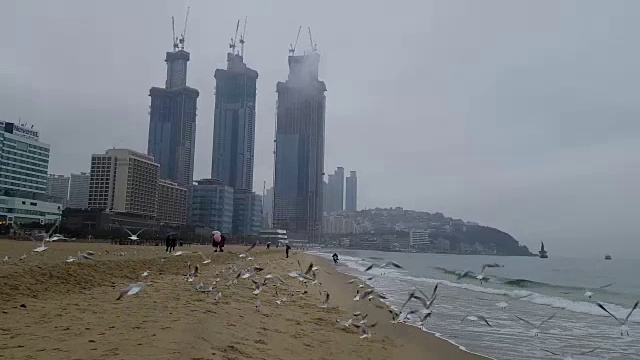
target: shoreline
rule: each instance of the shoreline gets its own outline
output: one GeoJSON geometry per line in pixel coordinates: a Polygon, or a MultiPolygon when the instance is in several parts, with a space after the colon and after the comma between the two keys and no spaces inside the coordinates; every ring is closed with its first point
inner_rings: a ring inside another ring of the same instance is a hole
{"type": "Polygon", "coordinates": [[[97,359],[107,357],[111,359],[292,359],[421,359],[487,359],[461,349],[447,340],[413,326],[392,325],[385,305],[379,301],[353,301],[354,287],[346,282],[353,277],[339,272],[327,259],[293,250],[290,259],[285,258],[283,249],[266,250],[263,246],[257,247],[245,259],[238,256],[248,248],[241,246],[227,246],[224,253],[214,253],[211,246],[196,246],[177,248],[185,253],[180,256],[166,255],[162,246],[126,246],[90,243],[52,243],[43,254],[31,254],[34,243],[0,240],[0,333],[0,359],[97,359]],[[348,320],[354,311],[369,313],[368,324],[378,321],[369,338],[360,339],[357,329],[341,327],[337,320],[348,320]],[[253,277],[261,281],[269,273],[280,276],[284,284],[270,278],[258,295],[251,294],[256,288],[251,279],[235,278],[241,269],[258,264],[265,269],[253,277]],[[326,270],[317,272],[319,284],[303,283],[286,275],[301,268],[306,268],[310,261],[326,270]],[[119,290],[139,281],[152,283],[137,294],[116,300],[119,290]],[[88,250],[96,251],[95,259],[65,263],[67,257],[88,250]],[[188,263],[199,264],[200,274],[192,283],[184,279],[188,263]],[[221,299],[194,290],[199,281],[221,293],[221,299]],[[326,308],[320,307],[326,290],[331,298],[326,308]],[[143,271],[149,271],[148,277],[140,277],[143,271]],[[2,261],[5,255],[11,257],[7,263],[2,261]],[[25,260],[19,260],[23,253],[28,255],[25,260]],[[259,310],[254,306],[260,300],[259,310]],[[212,260],[203,265],[205,258],[212,260]]]}
{"type": "MultiPolygon", "coordinates": [[[[333,281],[337,280],[336,284],[340,286],[344,285],[344,291],[352,290],[346,303],[342,300],[339,306],[346,309],[356,309],[360,303],[370,303],[366,307],[371,317],[379,321],[377,329],[383,326],[382,334],[400,343],[393,359],[432,359],[441,359],[445,358],[466,359],[494,359],[485,355],[472,352],[448,339],[444,338],[441,334],[421,328],[415,324],[399,323],[392,325],[390,321],[390,316],[385,308],[389,306],[384,300],[376,298],[370,302],[364,301],[353,301],[352,297],[355,293],[356,286],[347,284],[347,280],[354,279],[364,282],[356,277],[342,272],[332,265],[330,260],[315,254],[303,253],[314,261],[332,269],[338,276],[333,275],[333,281]],[[411,354],[415,352],[417,356],[413,357],[405,352],[408,348],[412,349],[411,354]],[[384,304],[384,309],[376,308],[375,303],[384,304]]],[[[375,288],[367,284],[364,288],[375,288]]]]}

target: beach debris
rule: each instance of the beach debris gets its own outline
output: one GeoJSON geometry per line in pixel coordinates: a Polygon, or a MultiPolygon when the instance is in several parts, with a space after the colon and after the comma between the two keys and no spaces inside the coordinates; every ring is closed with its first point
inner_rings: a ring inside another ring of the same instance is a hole
{"type": "Polygon", "coordinates": [[[146,271],[142,273],[141,276],[141,277],[145,278],[149,275],[149,271],[146,271]]]}
{"type": "Polygon", "coordinates": [[[461,323],[466,319],[473,321],[481,321],[488,325],[488,326],[492,327],[492,326],[486,318],[482,315],[466,315],[461,321],[461,323]]]}
{"type": "Polygon", "coordinates": [[[258,299],[254,305],[256,309],[256,311],[260,311],[261,307],[261,303],[259,299],[258,299]]]}
{"type": "Polygon", "coordinates": [[[364,271],[366,272],[370,270],[374,267],[378,267],[383,268],[393,267],[401,269],[404,269],[401,265],[394,261],[389,261],[381,265],[373,263],[368,266],[364,271]]]}
{"type": "Polygon", "coordinates": [[[78,258],[73,256],[68,256],[68,258],[64,261],[68,263],[74,262],[78,260],[78,258]]]}
{"type": "Polygon", "coordinates": [[[555,317],[556,313],[554,313],[549,317],[538,324],[535,324],[531,322],[516,315],[515,316],[520,320],[532,327],[532,332],[534,336],[538,336],[540,331],[540,327],[544,324],[549,321],[555,317]]]}
{"type": "Polygon", "coordinates": [[[542,350],[550,354],[561,357],[565,360],[573,360],[573,356],[575,355],[580,356],[595,352],[595,351],[599,349],[600,348],[596,348],[589,350],[574,354],[570,354],[561,352],[556,352],[546,349],[543,348],[542,350]]]}
{"type": "Polygon", "coordinates": [[[142,290],[145,286],[151,285],[151,283],[137,282],[139,283],[130,284],[127,288],[123,289],[120,290],[120,294],[116,300],[119,300],[124,297],[136,294],[142,290]]]}
{"type": "Polygon", "coordinates": [[[605,307],[602,303],[598,302],[597,301],[597,306],[599,307],[608,314],[612,317],[619,323],[621,336],[624,336],[625,331],[628,337],[629,335],[629,328],[627,325],[629,319],[632,314],[638,307],[640,303],[640,299],[639,301],[636,301],[632,308],[624,319],[620,319],[613,314],[608,310],[605,307]]]}
{"type": "Polygon", "coordinates": [[[20,261],[23,261],[27,259],[27,255],[25,254],[23,254],[20,259],[20,261]]]}
{"type": "Polygon", "coordinates": [[[216,302],[221,300],[222,296],[221,292],[218,292],[215,297],[214,300],[215,302],[216,300],[216,302]]]}

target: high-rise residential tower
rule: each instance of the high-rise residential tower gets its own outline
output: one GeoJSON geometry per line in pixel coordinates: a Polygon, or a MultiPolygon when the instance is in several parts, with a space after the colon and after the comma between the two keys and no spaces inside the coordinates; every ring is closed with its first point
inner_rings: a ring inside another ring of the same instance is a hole
{"type": "Polygon", "coordinates": [[[357,176],[356,171],[351,171],[349,176],[346,179],[346,200],[345,198],[346,205],[345,210],[349,213],[353,213],[357,211],[357,176]]]}
{"type": "Polygon", "coordinates": [[[274,203],[274,227],[287,230],[291,238],[306,239],[310,241],[318,241],[321,233],[323,202],[324,142],[325,123],[326,84],[318,79],[320,56],[315,50],[299,57],[293,54],[288,57],[289,73],[287,81],[277,83],[277,110],[274,203]]]}
{"type": "Polygon", "coordinates": [[[70,176],[69,199],[68,206],[70,208],[75,208],[84,209],[88,208],[88,203],[90,184],[90,173],[82,172],[78,174],[72,173],[70,176]]]}
{"type": "Polygon", "coordinates": [[[69,189],[70,179],[68,176],[52,174],[49,174],[47,181],[47,194],[52,197],[56,199],[56,202],[59,202],[65,209],[68,205],[69,189]]]}
{"type": "Polygon", "coordinates": [[[42,224],[54,222],[59,219],[63,208],[58,199],[47,195],[48,185],[48,174],[50,151],[49,145],[40,141],[39,131],[23,123],[0,121],[0,175],[0,223],[14,224],[19,223],[25,224],[38,223],[42,224]]]}
{"type": "Polygon", "coordinates": [[[216,69],[214,76],[216,80],[213,146],[211,177],[220,180],[224,185],[229,186],[237,190],[253,190],[254,147],[255,141],[255,119],[257,71],[247,67],[240,53],[227,53],[227,69],[216,69]]]}
{"type": "Polygon", "coordinates": [[[160,178],[176,183],[181,186],[191,185],[193,181],[197,101],[199,94],[198,90],[187,86],[187,64],[190,59],[190,53],[183,49],[184,41],[184,35],[179,46],[174,41],[174,51],[166,52],[167,76],[165,88],[151,87],[149,94],[151,98],[150,117],[147,154],[153,157],[155,162],[160,165],[160,178]]]}

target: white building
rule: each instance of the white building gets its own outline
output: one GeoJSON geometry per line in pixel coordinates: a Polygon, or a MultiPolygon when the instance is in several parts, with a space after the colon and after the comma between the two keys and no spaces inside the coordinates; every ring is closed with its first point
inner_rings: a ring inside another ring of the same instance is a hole
{"type": "Polygon", "coordinates": [[[49,155],[50,151],[49,145],[39,141],[39,132],[30,127],[9,122],[0,121],[0,153],[2,160],[0,164],[0,222],[13,223],[50,223],[59,219],[62,209],[62,204],[51,201],[47,195],[49,155]]]}
{"type": "Polygon", "coordinates": [[[187,189],[179,186],[176,183],[160,179],[158,185],[158,199],[156,216],[156,220],[162,223],[174,225],[185,225],[187,220],[187,201],[188,193],[187,189]]]}
{"type": "Polygon", "coordinates": [[[72,173],[70,177],[69,198],[67,207],[72,208],[80,209],[84,209],[88,208],[89,193],[90,183],[90,174],[83,172],[77,174],[72,173]]]}
{"type": "Polygon", "coordinates": [[[123,212],[155,217],[158,203],[159,171],[159,166],[152,157],[129,149],[108,149],[105,154],[93,154],[91,160],[90,181],[88,207],[103,209],[116,212],[123,212]]]}
{"type": "Polygon", "coordinates": [[[427,245],[431,244],[431,242],[428,235],[428,231],[422,230],[411,230],[410,233],[410,239],[409,243],[410,247],[415,247],[423,245],[427,245]]]}
{"type": "Polygon", "coordinates": [[[47,181],[47,194],[63,205],[63,208],[66,208],[68,203],[69,190],[70,178],[63,175],[49,174],[47,181]]]}

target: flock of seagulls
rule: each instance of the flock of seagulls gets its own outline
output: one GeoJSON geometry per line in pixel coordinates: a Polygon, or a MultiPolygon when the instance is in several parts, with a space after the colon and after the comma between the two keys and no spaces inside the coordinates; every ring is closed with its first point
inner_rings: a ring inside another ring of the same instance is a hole
{"type": "MultiPolygon", "coordinates": [[[[412,316],[417,316],[420,326],[424,328],[426,320],[430,318],[433,314],[432,309],[437,296],[438,282],[430,295],[425,294],[422,290],[415,288],[409,291],[409,295],[400,308],[400,309],[390,306],[388,310],[391,316],[391,323],[404,322],[412,320],[412,316]],[[422,305],[422,309],[411,309],[403,311],[412,300],[418,301],[422,305]]],[[[624,318],[618,317],[612,313],[600,302],[596,302],[597,306],[619,323],[620,327],[620,336],[629,335],[628,323],[632,314],[640,305],[640,301],[636,301],[631,309],[624,318]]],[[[504,266],[496,263],[482,265],[480,273],[476,274],[471,271],[457,272],[457,279],[461,279],[466,277],[478,279],[482,283],[486,283],[488,279],[485,274],[486,268],[499,268],[504,266]]],[[[539,322],[533,322],[515,314],[515,317],[531,329],[531,335],[537,336],[541,333],[541,328],[555,317],[557,313],[554,313],[539,322]]],[[[590,350],[581,352],[576,354],[572,354],[546,349],[541,349],[550,354],[567,359],[573,359],[573,356],[580,356],[595,352],[599,348],[595,348],[590,350]]],[[[476,314],[467,314],[462,318],[461,323],[467,320],[481,322],[489,327],[493,327],[493,324],[484,315],[476,314]]],[[[374,291],[371,288],[363,292],[359,291],[363,284],[359,284],[356,292],[356,296],[353,300],[361,300],[366,297],[371,300],[370,293],[374,291]]],[[[393,262],[388,262],[383,265],[372,264],[366,267],[365,271],[370,271],[374,266],[385,267],[392,266],[396,268],[403,268],[400,264],[393,262]]],[[[505,300],[495,304],[498,308],[504,309],[509,305],[505,300]]],[[[590,298],[595,294],[585,288],[585,297],[590,298]]],[[[353,324],[353,319],[346,322],[342,322],[342,326],[349,326],[353,324]]],[[[602,289],[612,286],[613,283],[598,287],[602,289]]],[[[531,295],[531,293],[516,299],[521,300],[531,295]]],[[[347,283],[355,283],[358,281],[354,279],[347,283]]]]}
{"type": "MultiPolygon", "coordinates": [[[[256,311],[261,311],[262,304],[259,297],[268,288],[273,287],[278,298],[276,304],[283,305],[305,295],[310,294],[310,290],[291,290],[281,276],[274,274],[260,275],[268,264],[268,260],[266,265],[255,263],[239,268],[238,264],[232,264],[216,271],[216,275],[229,276],[226,287],[237,286],[242,279],[251,281],[252,294],[257,297],[254,307],[256,311]],[[279,291],[286,295],[281,297],[279,291]]],[[[422,328],[430,317],[431,318],[438,294],[439,283],[436,283],[429,295],[417,287],[410,290],[407,298],[399,309],[389,305],[387,309],[391,317],[390,321],[394,324],[409,321],[416,317],[422,328]],[[407,308],[412,301],[421,304],[420,309],[407,308]]],[[[322,285],[318,276],[320,271],[329,272],[311,263],[304,270],[298,260],[298,269],[287,272],[287,276],[302,283],[305,288],[322,285]]],[[[341,327],[358,329],[362,339],[371,337],[371,329],[376,328],[377,322],[369,324],[367,320],[368,313],[355,312],[352,319],[345,321],[337,320],[341,327]]],[[[356,285],[356,294],[353,301],[371,301],[377,298],[381,300],[388,299],[386,295],[371,288],[366,288],[366,284],[356,279],[352,279],[347,282],[356,285]]],[[[640,304],[637,300],[624,318],[618,317],[611,312],[600,301],[595,304],[620,325],[620,336],[629,335],[628,321],[640,304]]],[[[486,269],[504,267],[500,263],[483,264],[479,274],[468,271],[458,273],[457,278],[475,278],[482,284],[489,280],[485,274],[486,269]]],[[[555,313],[538,322],[533,322],[515,314],[515,317],[530,328],[532,336],[539,336],[542,327],[556,317],[555,313]]],[[[218,290],[219,277],[208,287],[202,282],[195,286],[195,290],[208,296],[215,293],[214,302],[222,300],[222,292],[218,290]]],[[[143,281],[130,284],[121,290],[116,300],[120,300],[125,297],[137,294],[152,283],[143,281]]],[[[66,238],[53,234],[53,229],[44,236],[40,246],[32,250],[35,253],[42,253],[48,249],[47,243],[66,238]]],[[[64,262],[71,262],[95,259],[96,253],[92,251],[84,251],[68,257],[64,262]]],[[[389,268],[403,269],[402,264],[392,261],[381,263],[373,263],[367,266],[364,271],[368,272],[374,268],[384,269],[389,268]]],[[[551,355],[570,359],[574,356],[579,356],[595,352],[597,348],[575,354],[565,353],[558,350],[541,349],[551,355]]],[[[493,327],[491,321],[481,314],[467,314],[461,319],[462,324],[465,320],[481,322],[489,327],[493,327]]],[[[188,269],[184,277],[186,281],[193,282],[199,275],[199,265],[188,262],[188,269]]],[[[317,307],[328,308],[331,297],[328,291],[318,289],[322,301],[317,307]]],[[[203,265],[209,264],[213,261],[201,252],[193,253],[186,251],[176,251],[172,256],[195,254],[201,256],[203,265]]],[[[240,254],[230,253],[238,256],[243,261],[247,262],[256,259],[250,255],[250,251],[256,247],[257,242],[240,254]]],[[[505,300],[494,304],[504,310],[509,305],[505,300]]],[[[128,231],[131,240],[135,240],[144,229],[135,234],[128,231]]],[[[148,278],[151,271],[147,270],[140,275],[142,279],[148,278]]],[[[593,292],[585,289],[584,297],[592,298],[593,292]]],[[[613,283],[598,287],[602,289],[613,286],[613,283]]],[[[3,262],[9,261],[9,256],[4,256],[3,262]]],[[[26,259],[26,253],[20,260],[26,259]]],[[[526,295],[517,299],[518,300],[530,295],[526,295]]],[[[371,276],[367,280],[375,278],[371,276]]]]}

